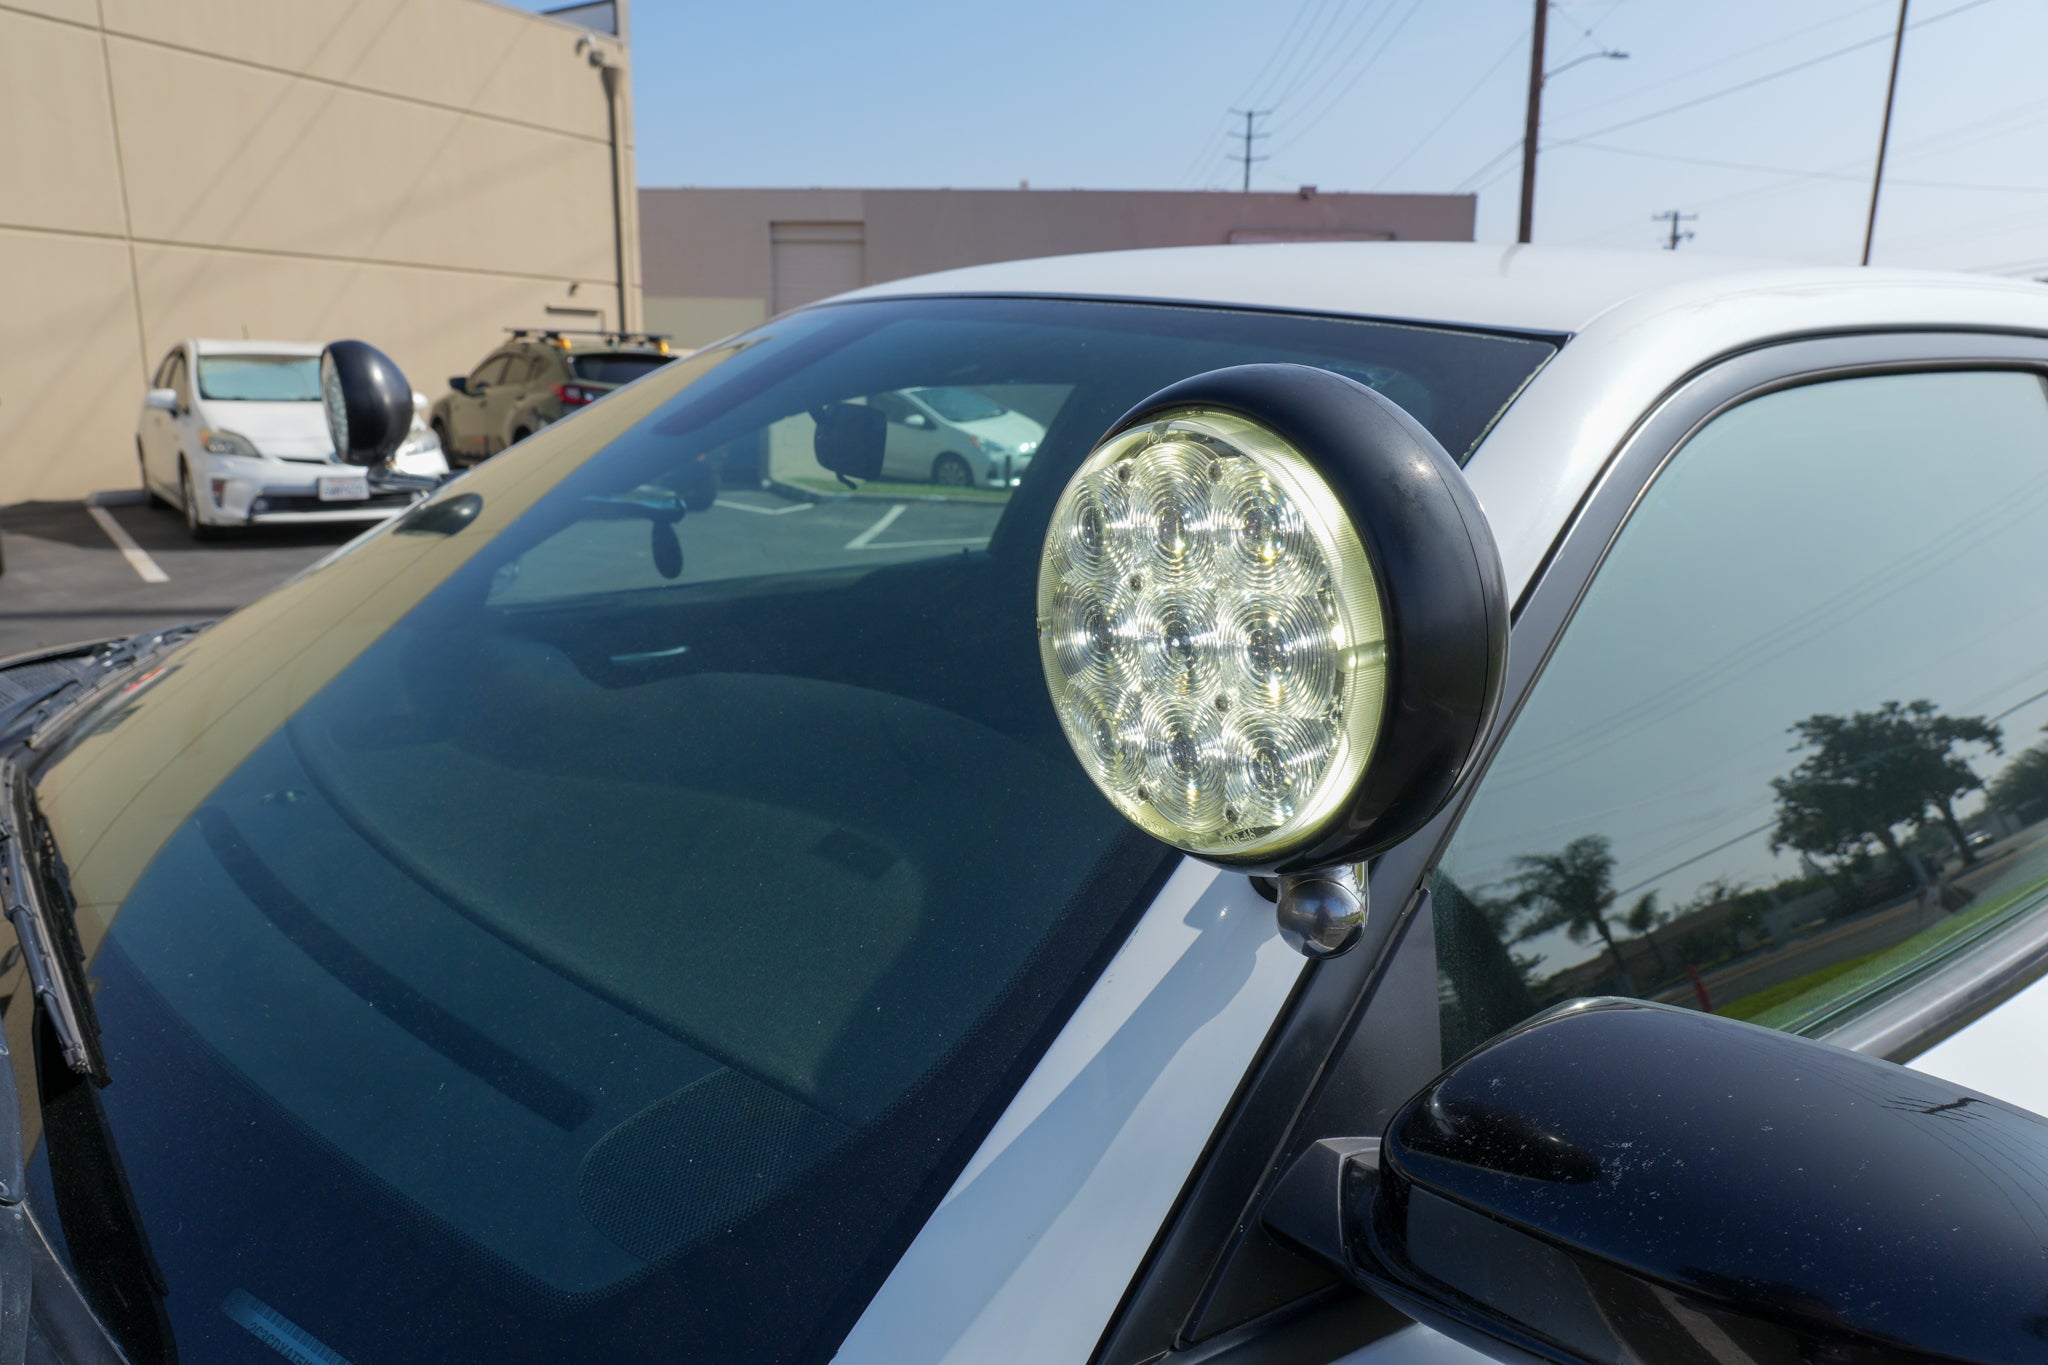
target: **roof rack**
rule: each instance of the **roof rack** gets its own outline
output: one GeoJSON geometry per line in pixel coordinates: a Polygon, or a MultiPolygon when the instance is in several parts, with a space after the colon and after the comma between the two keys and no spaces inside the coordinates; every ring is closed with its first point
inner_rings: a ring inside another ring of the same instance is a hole
{"type": "Polygon", "coordinates": [[[670,354],[671,334],[640,331],[629,331],[606,329],[578,329],[543,327],[515,327],[504,328],[515,340],[539,339],[567,350],[572,348],[571,337],[597,337],[618,344],[642,344],[652,346],[662,355],[670,354]]]}

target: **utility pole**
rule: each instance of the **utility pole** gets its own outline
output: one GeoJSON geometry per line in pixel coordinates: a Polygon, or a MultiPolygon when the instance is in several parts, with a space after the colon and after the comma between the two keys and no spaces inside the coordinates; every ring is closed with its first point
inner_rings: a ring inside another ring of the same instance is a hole
{"type": "Polygon", "coordinates": [[[1232,158],[1241,160],[1243,164],[1242,192],[1248,193],[1251,165],[1269,159],[1264,156],[1253,156],[1252,149],[1254,141],[1265,139],[1269,134],[1254,132],[1254,119],[1272,114],[1272,109],[1255,110],[1251,109],[1240,110],[1233,108],[1229,112],[1243,116],[1245,120],[1245,129],[1241,136],[1244,144],[1243,153],[1232,158]]]}
{"type": "Polygon", "coordinates": [[[1585,62],[1599,60],[1626,60],[1630,54],[1610,48],[1585,53],[1548,72],[1544,70],[1548,8],[1553,0],[1536,0],[1532,31],[1530,76],[1524,140],[1518,242],[1526,244],[1532,240],[1537,161],[1541,115],[1541,96],[1548,79],[1585,62]]]}
{"type": "Polygon", "coordinates": [[[1870,261],[1881,186],[1885,163],[1904,33],[1906,26],[1909,0],[1900,0],[1900,4],[1877,159],[1874,174],[1868,218],[1860,263],[1867,267],[1870,261]]]}
{"type": "Polygon", "coordinates": [[[1681,231],[1681,222],[1696,221],[1698,214],[1684,214],[1675,209],[1652,216],[1652,221],[1668,221],[1670,226],[1668,237],[1663,249],[1675,251],[1683,241],[1692,240],[1696,234],[1690,230],[1681,231]]]}
{"type": "Polygon", "coordinates": [[[1524,141],[1518,242],[1526,244],[1532,240],[1532,235],[1541,97],[1544,79],[1547,15],[1550,0],[1535,0],[1535,6],[1531,45],[1531,60],[1524,141]]]}

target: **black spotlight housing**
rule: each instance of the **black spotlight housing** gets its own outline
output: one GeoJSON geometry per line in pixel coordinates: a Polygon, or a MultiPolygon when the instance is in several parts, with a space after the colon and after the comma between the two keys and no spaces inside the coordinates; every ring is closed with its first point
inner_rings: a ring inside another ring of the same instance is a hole
{"type": "Polygon", "coordinates": [[[329,431],[339,458],[350,465],[371,466],[387,463],[408,435],[414,414],[412,388],[399,367],[379,349],[361,340],[341,340],[330,343],[322,352],[320,365],[321,391],[329,431]]]}
{"type": "Polygon", "coordinates": [[[1387,644],[1385,695],[1376,743],[1350,796],[1333,816],[1290,848],[1245,860],[1204,852],[1207,861],[1245,871],[1291,875],[1363,861],[1412,833],[1437,813],[1470,767],[1497,709],[1505,676],[1509,615],[1503,569],[1489,526],[1459,467],[1428,432],[1398,405],[1365,385],[1327,370],[1292,364],[1252,364],[1202,373],[1153,394],[1121,418],[1103,440],[1175,413],[1196,409],[1228,411],[1272,430],[1304,456],[1336,495],[1372,562],[1387,644]]]}

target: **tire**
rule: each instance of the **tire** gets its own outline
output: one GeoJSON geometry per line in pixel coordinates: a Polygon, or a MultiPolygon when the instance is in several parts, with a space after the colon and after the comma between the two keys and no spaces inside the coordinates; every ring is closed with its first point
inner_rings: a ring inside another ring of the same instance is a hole
{"type": "Polygon", "coordinates": [[[520,428],[513,431],[509,445],[517,445],[530,437],[532,432],[524,428],[520,428]]]}
{"type": "Polygon", "coordinates": [[[148,478],[146,465],[141,444],[137,441],[138,473],[140,484],[148,505],[165,508],[171,505],[155,488],[148,478]]]}
{"type": "Polygon", "coordinates": [[[181,461],[180,468],[180,493],[183,513],[188,533],[197,542],[211,542],[220,539],[220,529],[200,520],[198,514],[198,498],[188,466],[181,461]]]}
{"type": "Polygon", "coordinates": [[[931,482],[941,486],[955,488],[967,488],[973,485],[972,471],[966,461],[958,454],[947,452],[936,457],[932,466],[931,482]]]}
{"type": "Polygon", "coordinates": [[[464,462],[459,459],[451,443],[445,424],[437,420],[429,425],[440,445],[445,461],[451,470],[463,467],[464,462]]]}

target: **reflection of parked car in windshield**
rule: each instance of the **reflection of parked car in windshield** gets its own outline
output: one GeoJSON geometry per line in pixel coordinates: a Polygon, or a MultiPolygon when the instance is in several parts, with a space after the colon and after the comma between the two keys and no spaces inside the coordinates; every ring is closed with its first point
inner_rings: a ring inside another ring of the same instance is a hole
{"type": "Polygon", "coordinates": [[[867,401],[884,412],[889,421],[883,468],[884,478],[931,482],[950,487],[1012,487],[1019,481],[1046,430],[1040,423],[967,388],[939,386],[915,388],[874,395],[867,401]]]}
{"type": "MultiPolygon", "coordinates": [[[[135,439],[142,487],[154,499],[180,508],[194,538],[207,539],[223,528],[275,522],[318,522],[383,519],[397,514],[419,498],[415,492],[372,492],[360,468],[337,461],[320,398],[320,345],[288,342],[189,340],[176,344],[158,365],[139,415],[135,439]]],[[[418,424],[394,458],[400,472],[425,475],[446,472],[435,437],[418,424]]]]}

